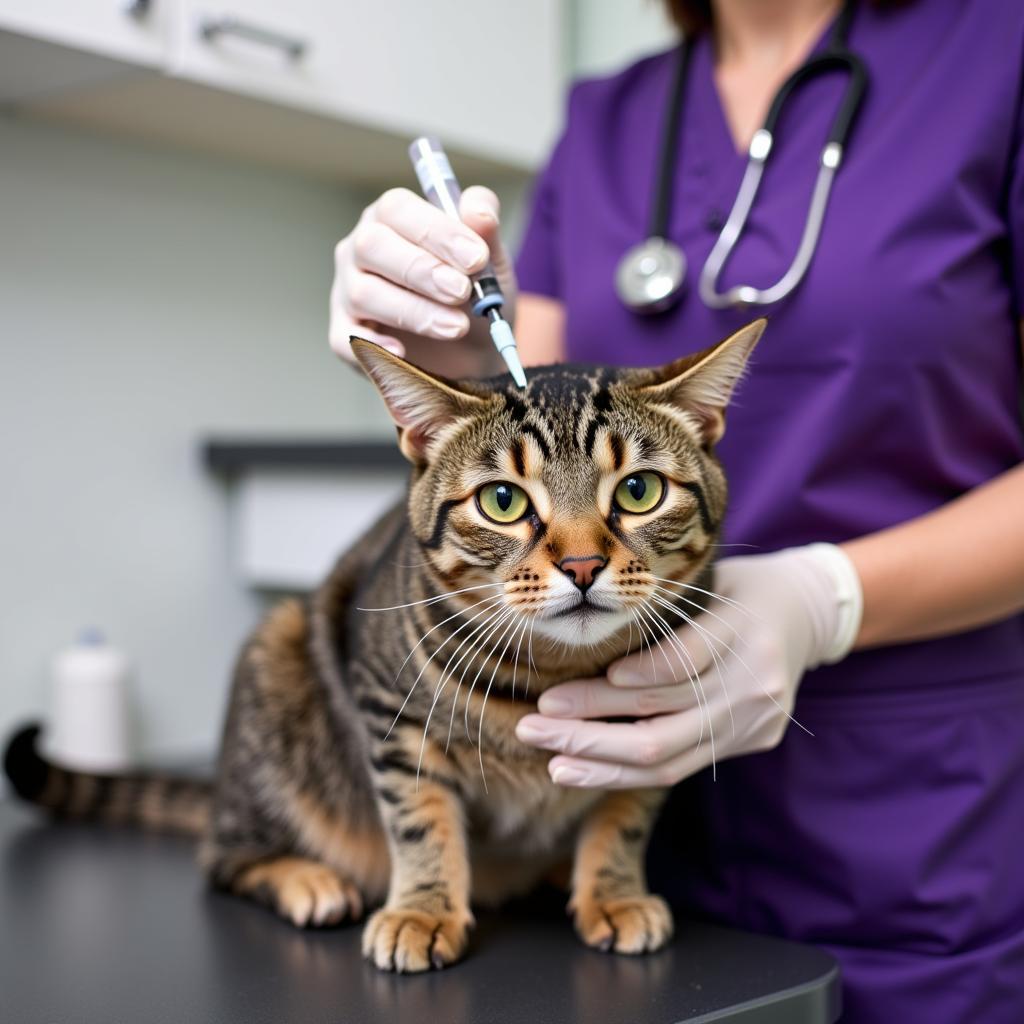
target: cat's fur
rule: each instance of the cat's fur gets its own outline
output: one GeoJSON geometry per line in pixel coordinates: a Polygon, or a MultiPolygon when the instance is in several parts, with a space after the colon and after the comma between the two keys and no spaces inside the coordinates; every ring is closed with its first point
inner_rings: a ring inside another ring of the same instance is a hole
{"type": "MultiPolygon", "coordinates": [[[[70,774],[37,758],[30,733],[13,741],[6,767],[21,795],[64,813],[202,831],[201,862],[213,883],[266,904],[297,925],[330,925],[379,905],[364,930],[364,953],[381,968],[416,972],[459,959],[472,921],[471,901],[489,905],[529,889],[561,862],[573,858],[571,907],[578,933],[588,944],[629,954],[656,949],[669,939],[673,923],[666,903],[646,890],[643,865],[646,842],[665,791],[573,789],[552,784],[546,766],[551,755],[518,742],[514,727],[545,689],[564,680],[598,675],[617,656],[660,638],[657,618],[636,611],[652,595],[656,577],[708,587],[713,550],[725,507],[727,485],[712,448],[723,430],[723,410],[765,323],[758,320],[715,347],[651,371],[555,366],[531,370],[525,393],[505,377],[479,382],[449,382],[430,376],[369,343],[353,340],[353,350],[382,394],[398,426],[400,446],[413,465],[407,505],[390,513],[349,551],[308,601],[287,600],[270,613],[239,656],[215,790],[177,781],[70,774]],[[481,485],[498,480],[518,481],[531,496],[534,513],[510,527],[487,522],[474,498],[481,485]],[[662,504],[645,516],[616,513],[611,497],[618,480],[640,470],[658,471],[670,482],[662,504]],[[584,598],[564,559],[593,555],[608,560],[584,598]]],[[[681,589],[672,601],[681,612],[699,612],[700,591],[681,589]]],[[[681,625],[661,606],[660,618],[681,625]]]]}

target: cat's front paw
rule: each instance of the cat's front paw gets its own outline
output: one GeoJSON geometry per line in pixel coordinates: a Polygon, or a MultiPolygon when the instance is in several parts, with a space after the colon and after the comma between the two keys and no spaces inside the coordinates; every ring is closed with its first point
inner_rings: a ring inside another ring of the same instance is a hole
{"type": "Polygon", "coordinates": [[[372,916],[364,929],[362,941],[363,955],[374,962],[379,969],[404,973],[422,972],[434,968],[442,968],[455,962],[461,957],[465,949],[472,918],[468,913],[435,914],[414,909],[384,907],[372,916]]]}
{"type": "Polygon", "coordinates": [[[638,896],[612,899],[578,898],[573,901],[574,922],[577,932],[587,945],[598,949],[625,954],[638,954],[658,950],[669,941],[673,932],[673,919],[670,909],[661,897],[649,893],[638,896]]]}

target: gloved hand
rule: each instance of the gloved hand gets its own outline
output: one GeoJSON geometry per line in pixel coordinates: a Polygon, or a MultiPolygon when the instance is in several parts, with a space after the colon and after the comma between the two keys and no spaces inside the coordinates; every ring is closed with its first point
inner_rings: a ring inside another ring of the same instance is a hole
{"type": "Polygon", "coordinates": [[[459,203],[463,224],[406,188],[395,188],[384,193],[363,211],[356,226],[335,248],[335,278],[331,289],[329,340],[334,352],[352,362],[349,340],[353,334],[378,343],[403,356],[408,343],[417,337],[449,341],[466,337],[483,352],[492,352],[486,317],[471,317],[464,307],[470,296],[470,275],[492,262],[505,298],[504,315],[512,320],[516,289],[512,265],[499,235],[499,201],[491,190],[479,186],[467,188],[459,203]]]}
{"type": "MultiPolygon", "coordinates": [[[[716,565],[714,588],[718,596],[692,626],[656,598],[649,601],[648,630],[653,654],[646,649],[612,663],[605,678],[571,681],[548,690],[539,698],[539,714],[526,715],[518,724],[517,737],[533,746],[559,752],[548,764],[553,781],[564,786],[619,788],[672,785],[715,761],[776,747],[790,724],[797,688],[805,671],[822,663],[838,661],[849,652],[860,626],[862,597],[859,579],[849,558],[834,545],[816,544],[769,554],[729,558],[716,565]],[[599,720],[619,716],[639,716],[634,723],[610,723],[599,720]]],[[[673,588],[685,597],[701,596],[677,586],[673,588]]]]}

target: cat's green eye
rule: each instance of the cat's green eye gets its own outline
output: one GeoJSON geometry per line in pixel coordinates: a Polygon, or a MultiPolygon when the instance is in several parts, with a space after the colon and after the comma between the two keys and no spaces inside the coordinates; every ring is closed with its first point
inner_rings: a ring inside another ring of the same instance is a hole
{"type": "Polygon", "coordinates": [[[506,482],[500,482],[486,485],[479,490],[477,496],[479,508],[484,515],[495,522],[503,524],[510,524],[522,518],[530,507],[529,498],[523,489],[514,484],[506,482]]]}
{"type": "Polygon", "coordinates": [[[664,479],[654,472],[638,472],[625,477],[618,485],[614,494],[614,501],[620,510],[633,514],[642,514],[652,511],[660,502],[665,490],[664,479]]]}

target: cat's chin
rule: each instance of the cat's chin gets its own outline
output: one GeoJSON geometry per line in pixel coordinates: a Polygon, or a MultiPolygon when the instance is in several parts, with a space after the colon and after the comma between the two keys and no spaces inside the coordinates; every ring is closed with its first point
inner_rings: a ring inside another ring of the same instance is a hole
{"type": "Polygon", "coordinates": [[[533,629],[535,634],[572,648],[586,649],[605,643],[612,637],[620,633],[630,625],[631,615],[628,611],[599,609],[591,605],[580,604],[576,609],[547,617],[539,617],[534,620],[533,629]]]}

